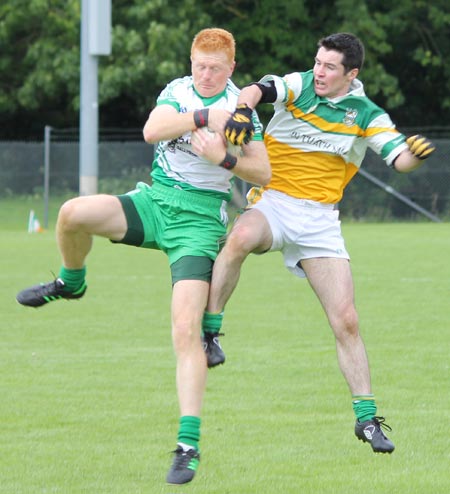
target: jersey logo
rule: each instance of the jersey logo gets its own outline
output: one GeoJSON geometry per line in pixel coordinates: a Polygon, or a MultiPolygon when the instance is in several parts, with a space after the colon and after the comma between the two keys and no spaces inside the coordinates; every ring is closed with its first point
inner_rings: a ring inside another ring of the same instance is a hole
{"type": "Polygon", "coordinates": [[[354,123],[358,114],[358,111],[350,108],[346,110],[346,113],[343,119],[343,122],[346,126],[351,127],[354,123]]]}

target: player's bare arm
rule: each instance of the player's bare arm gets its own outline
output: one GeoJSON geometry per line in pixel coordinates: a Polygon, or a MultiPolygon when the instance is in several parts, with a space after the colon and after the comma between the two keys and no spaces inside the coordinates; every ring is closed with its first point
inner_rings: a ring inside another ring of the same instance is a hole
{"type": "MultiPolygon", "coordinates": [[[[194,115],[195,111],[183,113],[178,112],[174,107],[168,104],[163,104],[155,107],[150,114],[143,130],[144,140],[148,143],[155,143],[159,141],[170,140],[178,137],[185,133],[197,128],[198,126],[194,115]]],[[[206,117],[207,126],[213,130],[222,131],[230,115],[229,111],[216,109],[214,110],[203,110],[206,117]]]]}
{"type": "Polygon", "coordinates": [[[219,109],[209,109],[208,112],[208,122],[207,126],[210,130],[221,133],[222,136],[224,136],[224,131],[225,125],[231,115],[230,111],[219,109]]]}
{"type": "Polygon", "coordinates": [[[252,113],[259,102],[274,102],[276,99],[276,90],[273,84],[267,83],[253,83],[248,86],[244,87],[240,94],[235,111],[225,125],[225,135],[227,140],[234,145],[242,145],[250,142],[254,134],[254,128],[252,120],[252,113]]]}
{"type": "Polygon", "coordinates": [[[253,184],[264,186],[270,182],[271,176],[271,168],[265,145],[262,141],[251,141],[251,142],[242,146],[243,155],[238,157],[237,164],[233,170],[234,174],[243,180],[253,184]]]}
{"type": "Polygon", "coordinates": [[[260,101],[262,97],[262,92],[259,87],[255,83],[245,87],[241,91],[238,100],[238,104],[245,104],[254,110],[260,101]]]}
{"type": "MultiPolygon", "coordinates": [[[[271,169],[265,145],[262,141],[251,141],[250,143],[242,146],[240,152],[234,155],[237,160],[231,171],[241,179],[251,183],[264,186],[268,184],[271,178],[271,169]]],[[[226,158],[227,148],[222,133],[218,132],[213,133],[200,129],[193,131],[191,144],[194,151],[199,155],[204,157],[213,164],[220,166],[226,158]]]]}
{"type": "Polygon", "coordinates": [[[193,112],[183,113],[179,113],[172,105],[159,105],[154,108],[150,114],[143,130],[144,140],[148,143],[155,143],[159,141],[170,140],[180,136],[196,127],[193,116],[193,112]]]}
{"type": "Polygon", "coordinates": [[[394,167],[399,172],[406,173],[414,170],[420,167],[424,162],[435,150],[435,146],[430,140],[423,136],[419,135],[411,136],[406,141],[409,147],[409,148],[401,152],[395,161],[394,167]]]}

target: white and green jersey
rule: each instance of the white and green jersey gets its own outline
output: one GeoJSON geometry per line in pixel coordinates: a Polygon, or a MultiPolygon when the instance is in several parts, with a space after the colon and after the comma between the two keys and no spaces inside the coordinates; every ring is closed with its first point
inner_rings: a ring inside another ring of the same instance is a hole
{"type": "MultiPolygon", "coordinates": [[[[170,141],[161,141],[157,147],[151,175],[153,180],[167,186],[176,187],[197,192],[206,193],[227,201],[231,200],[231,191],[234,178],[234,174],[228,170],[213,164],[204,158],[195,154],[191,145],[191,133],[190,131],[177,138],[170,141]]],[[[229,78],[224,92],[210,98],[203,98],[195,90],[192,76],[187,76],[170,82],[161,93],[157,100],[157,105],[170,104],[179,112],[183,113],[206,108],[225,109],[233,112],[236,107],[238,96],[240,91],[229,78]]],[[[256,113],[253,111],[253,122],[255,126],[255,133],[254,140],[262,140],[262,126],[256,113]]]]}
{"type": "Polygon", "coordinates": [[[315,92],[313,70],[306,72],[288,74],[283,77],[268,75],[262,78],[261,82],[274,81],[277,92],[277,99],[274,103],[274,114],[266,129],[265,141],[272,168],[272,180],[266,188],[278,190],[294,197],[313,200],[326,203],[338,203],[342,197],[344,188],[358,171],[368,147],[381,156],[389,166],[406,147],[405,136],[397,131],[389,116],[366,96],[361,81],[355,79],[346,95],[331,99],[318,96],[315,92]]]}

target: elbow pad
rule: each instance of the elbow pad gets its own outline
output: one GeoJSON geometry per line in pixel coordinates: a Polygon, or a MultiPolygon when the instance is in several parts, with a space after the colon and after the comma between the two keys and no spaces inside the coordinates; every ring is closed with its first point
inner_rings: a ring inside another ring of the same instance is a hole
{"type": "Polygon", "coordinates": [[[277,92],[273,81],[270,81],[262,83],[258,82],[253,82],[247,85],[246,87],[253,85],[259,86],[257,87],[262,91],[262,96],[259,102],[262,103],[272,103],[276,101],[277,96],[277,92]]]}

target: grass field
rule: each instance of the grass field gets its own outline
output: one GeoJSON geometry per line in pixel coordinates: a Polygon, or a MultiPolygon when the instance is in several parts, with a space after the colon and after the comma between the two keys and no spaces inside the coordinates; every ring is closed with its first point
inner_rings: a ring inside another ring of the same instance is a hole
{"type": "Polygon", "coordinates": [[[449,420],[450,286],[450,230],[448,224],[344,224],[343,228],[352,260],[362,332],[367,345],[379,411],[394,430],[389,435],[397,447],[392,455],[374,455],[369,445],[359,442],[353,435],[354,419],[350,396],[337,365],[333,338],[318,303],[305,281],[293,277],[283,267],[280,254],[248,258],[239,285],[226,310],[223,345],[229,359],[223,367],[210,371],[202,421],[202,461],[194,482],[177,488],[164,484],[179,421],[174,382],[174,360],[169,333],[170,277],[165,257],[161,253],[114,245],[97,238],[88,261],[88,293],[82,301],[61,301],[37,310],[21,307],[14,301],[17,290],[40,281],[48,281],[60,266],[52,230],[38,234],[25,233],[30,204],[2,205],[0,216],[2,227],[0,286],[1,316],[0,379],[0,494],[76,493],[135,494],[347,494],[353,492],[403,494],[447,494],[450,490],[449,420]]]}

